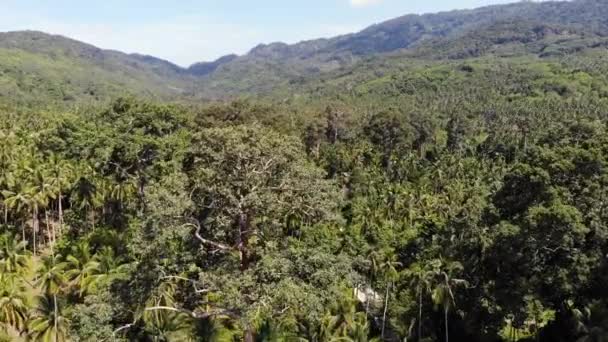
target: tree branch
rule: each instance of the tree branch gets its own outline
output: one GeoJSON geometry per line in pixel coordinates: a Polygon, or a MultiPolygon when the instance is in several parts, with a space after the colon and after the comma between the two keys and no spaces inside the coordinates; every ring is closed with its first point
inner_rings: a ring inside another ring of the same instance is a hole
{"type": "Polygon", "coordinates": [[[193,312],[184,309],[180,309],[172,307],[164,306],[156,306],[152,307],[148,307],[143,310],[146,311],[161,311],[159,310],[169,311],[187,314],[193,318],[197,318],[196,314],[193,312]]]}
{"type": "Polygon", "coordinates": [[[227,245],[226,245],[206,239],[201,236],[200,232],[202,228],[200,224],[201,223],[195,222],[197,223],[187,223],[183,225],[186,226],[191,226],[196,228],[195,235],[196,238],[203,244],[209,246],[211,246],[223,251],[229,251],[233,250],[233,248],[227,245]]]}
{"type": "Polygon", "coordinates": [[[163,311],[161,310],[175,312],[186,314],[190,316],[195,319],[203,319],[207,318],[221,315],[225,315],[233,317],[238,317],[235,313],[229,310],[222,309],[217,311],[211,312],[204,312],[198,313],[191,311],[183,309],[165,306],[156,306],[152,307],[144,308],[144,311],[163,311]]]}
{"type": "Polygon", "coordinates": [[[200,289],[196,286],[198,282],[192,279],[187,278],[179,276],[164,276],[160,278],[161,280],[170,279],[175,279],[190,282],[192,285],[195,291],[195,293],[200,294],[207,293],[213,291],[212,289],[200,289]]]}

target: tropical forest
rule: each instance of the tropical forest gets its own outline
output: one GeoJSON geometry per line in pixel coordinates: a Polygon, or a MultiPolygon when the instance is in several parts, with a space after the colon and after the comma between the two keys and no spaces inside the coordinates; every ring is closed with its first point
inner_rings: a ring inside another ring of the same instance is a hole
{"type": "Polygon", "coordinates": [[[35,31],[0,32],[0,341],[21,341],[398,342],[608,342],[608,1],[577,0],[560,2],[522,2],[432,14],[402,16],[352,34],[292,44],[260,44],[245,55],[231,55],[185,68],[155,57],[106,50],[62,36],[35,31]]]}

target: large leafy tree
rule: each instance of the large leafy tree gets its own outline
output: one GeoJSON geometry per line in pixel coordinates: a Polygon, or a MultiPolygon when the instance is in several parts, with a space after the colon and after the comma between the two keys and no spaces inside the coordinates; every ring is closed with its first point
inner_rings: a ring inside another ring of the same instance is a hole
{"type": "Polygon", "coordinates": [[[217,281],[217,287],[224,282],[218,295],[217,305],[231,311],[232,315],[241,319],[249,335],[256,313],[261,309],[269,314],[285,311],[289,303],[277,303],[275,308],[264,308],[267,304],[275,301],[272,288],[285,280],[295,286],[302,286],[306,283],[296,271],[286,257],[291,239],[300,236],[305,229],[323,220],[331,220],[335,214],[336,189],[330,181],[324,180],[322,171],[310,164],[299,142],[295,139],[258,126],[238,126],[219,129],[204,130],[195,139],[187,164],[195,204],[194,217],[194,234],[207,258],[214,261],[203,274],[202,282],[217,281]],[[267,277],[267,286],[258,286],[254,284],[267,277]]]}

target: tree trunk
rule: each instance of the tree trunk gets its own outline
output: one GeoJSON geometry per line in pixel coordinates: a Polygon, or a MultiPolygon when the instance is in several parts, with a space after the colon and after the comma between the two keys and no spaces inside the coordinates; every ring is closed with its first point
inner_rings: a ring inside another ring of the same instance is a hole
{"type": "Polygon", "coordinates": [[[49,211],[45,210],[45,218],[47,230],[48,238],[48,239],[50,243],[51,251],[54,255],[54,249],[55,239],[54,234],[51,230],[51,225],[49,222],[49,217],[48,212],[49,211]]]}
{"type": "Polygon", "coordinates": [[[243,341],[246,342],[253,342],[255,341],[254,334],[251,328],[249,327],[247,327],[245,332],[244,333],[244,337],[243,341]]]}
{"type": "Polygon", "coordinates": [[[92,229],[94,232],[95,228],[95,211],[93,208],[90,212],[91,218],[92,229]]]}
{"type": "Polygon", "coordinates": [[[249,215],[245,213],[240,213],[238,221],[239,232],[238,241],[238,247],[240,258],[240,268],[242,272],[248,269],[250,264],[250,257],[248,247],[248,238],[250,234],[250,220],[249,215]]]}
{"type": "Polygon", "coordinates": [[[63,222],[63,215],[62,198],[62,194],[60,190],[58,198],[58,207],[59,225],[59,231],[61,234],[63,222]]]}
{"type": "Polygon", "coordinates": [[[37,254],[37,241],[36,236],[38,228],[38,209],[37,205],[34,205],[32,217],[33,233],[33,253],[35,257],[37,254]]]}
{"type": "Polygon", "coordinates": [[[58,326],[58,313],[57,298],[56,294],[53,295],[54,305],[54,342],[57,342],[58,326]]]}
{"type": "Polygon", "coordinates": [[[381,333],[381,337],[384,338],[385,329],[386,323],[387,310],[388,308],[389,292],[391,284],[392,283],[387,283],[386,291],[385,302],[383,317],[382,329],[381,333]]]}
{"type": "Polygon", "coordinates": [[[366,314],[369,314],[369,310],[370,300],[368,291],[367,290],[365,294],[366,300],[366,314]]]}
{"type": "Polygon", "coordinates": [[[23,221],[22,226],[22,234],[23,248],[25,252],[26,250],[26,245],[27,247],[26,238],[25,228],[25,224],[23,221]]]}
{"type": "Polygon", "coordinates": [[[445,341],[448,342],[449,342],[449,338],[448,315],[448,307],[446,306],[444,310],[445,318],[445,341]]]}
{"type": "Polygon", "coordinates": [[[138,195],[140,202],[140,209],[142,214],[147,211],[147,206],[145,196],[145,183],[146,183],[144,178],[140,178],[138,186],[138,195]]]}
{"type": "Polygon", "coordinates": [[[418,341],[421,341],[422,339],[422,328],[421,324],[422,318],[422,290],[420,286],[419,287],[419,307],[418,333],[418,341]]]}

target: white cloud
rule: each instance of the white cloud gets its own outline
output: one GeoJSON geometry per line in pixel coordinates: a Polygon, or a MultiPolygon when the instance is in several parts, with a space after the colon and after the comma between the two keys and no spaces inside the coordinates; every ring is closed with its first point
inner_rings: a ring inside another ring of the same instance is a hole
{"type": "Polygon", "coordinates": [[[350,0],[351,6],[360,8],[361,7],[365,7],[378,4],[382,2],[384,0],[350,0]]]}

